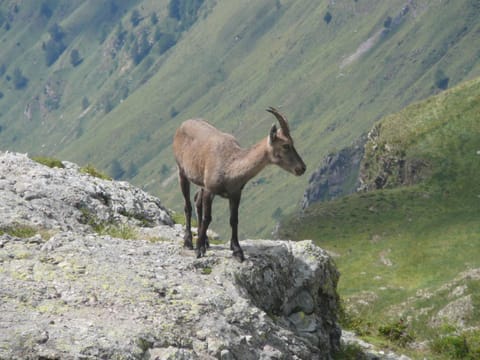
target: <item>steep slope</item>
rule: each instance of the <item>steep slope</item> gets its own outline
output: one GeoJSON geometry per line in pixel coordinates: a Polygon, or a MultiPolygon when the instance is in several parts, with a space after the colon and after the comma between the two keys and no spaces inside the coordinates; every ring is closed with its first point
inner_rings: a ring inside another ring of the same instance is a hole
{"type": "MultiPolygon", "coordinates": [[[[378,122],[369,133],[360,170],[364,191],[334,201],[313,204],[302,213],[292,216],[280,225],[280,237],[300,239],[311,238],[337,255],[336,260],[342,275],[339,287],[350,316],[359,319],[351,322],[357,330],[366,334],[379,334],[382,324],[402,323],[403,333],[412,337],[411,341],[430,340],[432,350],[438,336],[458,334],[469,328],[477,329],[480,324],[479,310],[479,287],[480,250],[478,246],[480,235],[480,184],[478,177],[480,170],[480,77],[406,108],[378,122]]],[[[480,351],[478,334],[468,338],[472,351],[480,351]]]]}
{"type": "MultiPolygon", "coordinates": [[[[128,178],[152,192],[162,195],[167,204],[178,210],[180,195],[175,183],[175,169],[170,148],[172,133],[182,120],[189,117],[205,117],[224,130],[233,132],[246,146],[267,135],[272,119],[262,110],[271,105],[280,107],[290,118],[298,149],[312,169],[318,166],[321,158],[333,149],[348,145],[382,116],[400,109],[413,100],[422,98],[480,73],[478,50],[479,32],[478,1],[439,2],[434,0],[354,1],[348,0],[312,2],[308,1],[276,0],[242,3],[231,1],[163,1],[156,3],[131,0],[119,8],[111,7],[111,2],[78,1],[63,4],[48,21],[49,26],[58,21],[69,37],[76,34],[61,57],[44,72],[45,66],[20,66],[23,72],[30,80],[26,89],[7,92],[0,104],[16,104],[2,111],[0,139],[5,146],[17,150],[48,154],[81,162],[91,162],[118,177],[128,178]],[[178,20],[172,12],[172,4],[193,4],[199,6],[192,18],[178,20]],[[146,56],[136,64],[133,49],[144,37],[153,45],[146,56]],[[155,40],[156,27],[163,33],[172,35],[176,43],[166,52],[160,52],[161,39],[155,40]],[[95,19],[94,14],[113,11],[112,21],[88,26],[79,20],[95,19]],[[74,48],[78,49],[84,61],[75,67],[70,63],[69,57],[74,48]],[[140,13],[140,23],[134,27],[132,19],[135,9],[140,13]],[[33,79],[38,69],[42,74],[38,85],[34,85],[33,79]],[[157,13],[159,25],[152,25],[151,12],[157,13]],[[43,104],[53,106],[48,112],[43,104]]],[[[308,178],[298,180],[275,169],[268,170],[247,188],[240,214],[243,234],[269,234],[279,216],[295,210],[308,178]]],[[[49,42],[48,25],[37,29],[39,40],[22,40],[18,47],[10,34],[20,34],[23,24],[13,21],[11,30],[2,34],[12,49],[6,73],[12,75],[14,54],[24,61],[28,54],[41,54],[42,42],[49,42]],[[21,52],[22,44],[31,44],[28,51],[21,52]]],[[[26,16],[22,10],[29,2],[19,4],[17,16],[26,16]]],[[[218,221],[213,227],[224,229],[226,221],[218,221]]]]}

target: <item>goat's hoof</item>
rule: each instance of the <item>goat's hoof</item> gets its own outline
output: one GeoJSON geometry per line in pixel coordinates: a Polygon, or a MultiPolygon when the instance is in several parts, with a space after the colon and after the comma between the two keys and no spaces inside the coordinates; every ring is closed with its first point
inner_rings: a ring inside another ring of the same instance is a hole
{"type": "Polygon", "coordinates": [[[203,246],[198,248],[197,248],[196,252],[197,254],[197,258],[201,258],[201,257],[205,256],[206,252],[206,248],[203,246]]]}
{"type": "Polygon", "coordinates": [[[185,241],[183,246],[188,249],[193,250],[193,245],[191,241],[190,242],[186,241],[185,241]]]}
{"type": "Polygon", "coordinates": [[[239,262],[243,262],[245,260],[243,252],[241,249],[238,249],[233,251],[233,257],[239,261],[239,262]]]}

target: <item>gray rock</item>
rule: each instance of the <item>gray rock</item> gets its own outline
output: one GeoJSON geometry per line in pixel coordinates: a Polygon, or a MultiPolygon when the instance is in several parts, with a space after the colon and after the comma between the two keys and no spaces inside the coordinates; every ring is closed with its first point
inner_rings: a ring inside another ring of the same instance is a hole
{"type": "Polygon", "coordinates": [[[365,137],[361,137],[360,139],[350,146],[342,149],[340,151],[328,154],[322,161],[321,166],[315,171],[311,175],[307,189],[305,190],[301,206],[305,209],[313,203],[320,201],[325,201],[350,194],[356,191],[360,184],[359,175],[360,164],[363,157],[364,151],[365,137]]]}
{"type": "Polygon", "coordinates": [[[71,163],[64,169],[51,169],[38,164],[21,155],[7,153],[0,156],[0,228],[28,224],[40,232],[26,239],[8,233],[0,236],[0,359],[40,358],[85,359],[107,358],[134,359],[331,359],[340,342],[340,330],[337,323],[338,297],[336,293],[338,273],[329,256],[310,241],[295,242],[260,240],[241,241],[247,258],[242,264],[234,259],[228,246],[212,246],[204,258],[197,259],[193,252],[182,248],[183,231],[180,226],[173,226],[170,218],[158,199],[126,183],[102,180],[79,173],[78,167],[71,163]],[[155,242],[144,240],[125,240],[97,234],[89,222],[84,221],[85,212],[95,220],[129,224],[134,227],[140,239],[157,238],[155,242]]]}
{"type": "Polygon", "coordinates": [[[95,357],[141,358],[149,353],[160,358],[206,359],[210,358],[243,359],[271,358],[269,354],[280,352],[281,358],[304,359],[328,359],[339,344],[340,332],[336,322],[335,278],[331,281],[324,276],[336,276],[336,271],[326,255],[309,241],[296,243],[264,241],[243,241],[247,260],[241,264],[234,260],[229,249],[213,245],[206,258],[196,259],[193,252],[182,249],[180,241],[151,242],[122,240],[104,236],[79,234],[68,232],[58,234],[42,244],[18,239],[5,240],[0,252],[1,265],[0,280],[2,284],[0,308],[0,358],[27,357],[33,354],[52,354],[59,358],[95,357]],[[291,303],[298,288],[314,299],[315,308],[306,325],[301,321],[292,321],[299,313],[285,313],[285,308],[299,309],[291,303]],[[312,248],[308,258],[304,258],[306,248],[312,248]],[[268,268],[278,271],[281,266],[284,271],[269,273],[268,268]],[[296,270],[300,262],[304,264],[301,270],[296,270]],[[270,292],[269,286],[277,287],[270,292]]]}
{"type": "Polygon", "coordinates": [[[30,159],[25,155],[10,152],[0,153],[0,214],[0,227],[4,227],[15,223],[36,226],[46,229],[60,229],[65,231],[74,230],[78,232],[90,232],[93,225],[104,223],[126,223],[136,225],[147,225],[151,226],[172,225],[173,221],[159,199],[125,182],[118,182],[100,179],[81,172],[79,167],[67,162],[66,168],[49,168],[30,159]]]}

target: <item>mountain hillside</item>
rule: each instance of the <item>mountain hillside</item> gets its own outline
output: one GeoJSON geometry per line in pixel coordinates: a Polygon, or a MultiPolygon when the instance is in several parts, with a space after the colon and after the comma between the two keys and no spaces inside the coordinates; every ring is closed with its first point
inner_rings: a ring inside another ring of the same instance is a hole
{"type": "Polygon", "coordinates": [[[421,102],[415,103],[375,124],[368,135],[359,175],[362,191],[331,201],[313,203],[302,212],[291,216],[280,224],[279,237],[298,239],[316,239],[316,243],[334,253],[341,275],[339,291],[345,302],[346,324],[364,336],[374,336],[411,350],[415,358],[450,359],[454,358],[475,359],[480,355],[480,275],[480,183],[478,179],[480,172],[480,78],[476,78],[421,102]]]}
{"type": "MultiPolygon", "coordinates": [[[[222,129],[234,133],[246,147],[266,135],[273,120],[264,110],[267,106],[278,106],[290,119],[297,148],[311,169],[318,167],[323,156],[335,149],[348,145],[382,116],[399,110],[411,102],[431,95],[480,74],[479,2],[474,0],[445,1],[429,0],[359,0],[317,1],[269,0],[256,2],[201,0],[125,1],[101,0],[49,1],[19,0],[0,3],[0,39],[2,46],[0,58],[0,139],[3,148],[72,160],[83,164],[92,163],[118,179],[128,179],[153,193],[160,194],[168,206],[181,211],[180,196],[175,180],[175,168],[170,146],[173,132],[183,119],[203,116],[222,129]]],[[[242,234],[269,234],[278,219],[297,208],[308,178],[297,179],[277,169],[268,169],[247,187],[240,213],[242,234]]],[[[226,230],[228,221],[214,214],[214,228],[226,230]]],[[[218,201],[216,214],[227,208],[218,201]]]]}

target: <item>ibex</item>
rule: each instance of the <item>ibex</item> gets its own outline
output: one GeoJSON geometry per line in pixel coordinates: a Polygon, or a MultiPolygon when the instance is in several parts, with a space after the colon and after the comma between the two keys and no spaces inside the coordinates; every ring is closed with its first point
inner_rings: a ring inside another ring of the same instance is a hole
{"type": "Polygon", "coordinates": [[[176,131],[173,143],[173,149],[178,169],[180,187],[185,200],[184,206],[186,225],[186,231],[184,237],[184,246],[193,250],[191,226],[192,206],[190,199],[190,182],[202,187],[197,194],[196,202],[199,227],[196,253],[199,258],[205,254],[208,245],[207,238],[207,230],[211,220],[212,202],[215,194],[229,199],[230,211],[231,238],[230,247],[233,252],[233,256],[243,262],[244,256],[238,240],[238,211],[242,190],[247,182],[255,176],[269,164],[274,164],[295,175],[300,176],[306,171],[306,166],[294,147],[286,117],[273,107],[269,107],[267,111],[273,114],[277,119],[280,125],[278,131],[275,124],[271,127],[269,135],[248,149],[243,149],[232,135],[220,131],[206,121],[197,119],[186,120],[176,131]]]}

